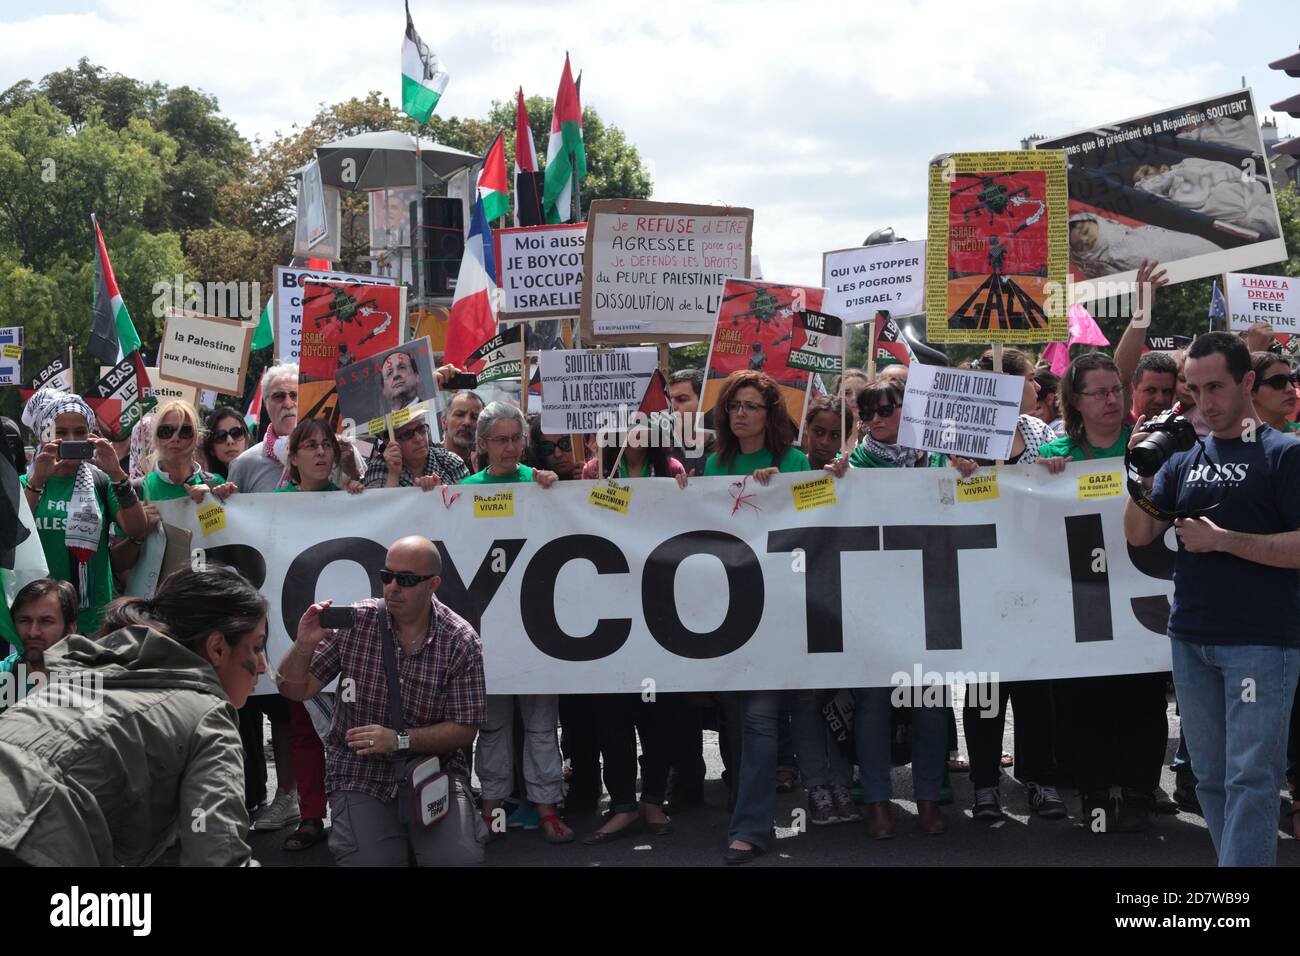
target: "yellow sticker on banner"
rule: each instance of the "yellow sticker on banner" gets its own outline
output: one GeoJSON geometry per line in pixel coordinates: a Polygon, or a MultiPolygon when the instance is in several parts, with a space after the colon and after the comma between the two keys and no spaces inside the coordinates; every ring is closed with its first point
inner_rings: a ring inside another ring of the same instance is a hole
{"type": "Polygon", "coordinates": [[[795,507],[800,512],[826,506],[836,505],[837,501],[835,493],[834,479],[828,475],[819,479],[794,484],[791,488],[795,507]]]}
{"type": "Polygon", "coordinates": [[[24,348],[20,345],[14,344],[5,344],[0,350],[4,359],[20,359],[24,348]]]}
{"type": "Polygon", "coordinates": [[[614,482],[594,486],[589,496],[588,503],[593,506],[617,512],[621,514],[628,514],[633,488],[629,485],[620,485],[614,482]]]}
{"type": "Polygon", "coordinates": [[[474,495],[474,518],[482,518],[508,517],[513,516],[513,491],[501,491],[489,496],[474,495]]]}
{"type": "Polygon", "coordinates": [[[1084,500],[1113,497],[1121,495],[1124,491],[1123,473],[1116,471],[1079,476],[1078,480],[1078,499],[1084,500]]]}
{"type": "Polygon", "coordinates": [[[392,418],[392,423],[395,429],[401,426],[410,420],[412,412],[411,407],[405,407],[393,413],[392,418]]]}
{"type": "Polygon", "coordinates": [[[214,500],[198,508],[195,513],[200,522],[202,531],[205,536],[226,528],[226,518],[224,509],[220,503],[214,500]]]}
{"type": "Polygon", "coordinates": [[[975,475],[967,479],[957,479],[956,484],[956,501],[961,502],[991,501],[999,498],[999,491],[998,480],[996,470],[988,473],[975,475]]]}

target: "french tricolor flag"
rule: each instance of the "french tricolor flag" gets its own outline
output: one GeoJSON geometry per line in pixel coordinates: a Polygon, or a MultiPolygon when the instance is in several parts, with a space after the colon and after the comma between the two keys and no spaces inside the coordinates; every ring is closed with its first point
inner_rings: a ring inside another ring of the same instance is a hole
{"type": "Polygon", "coordinates": [[[448,323],[444,361],[466,371],[477,372],[483,364],[481,360],[475,363],[475,367],[466,367],[467,358],[484,342],[496,334],[497,318],[494,295],[496,284],[492,238],[481,199],[475,202],[448,323]]]}

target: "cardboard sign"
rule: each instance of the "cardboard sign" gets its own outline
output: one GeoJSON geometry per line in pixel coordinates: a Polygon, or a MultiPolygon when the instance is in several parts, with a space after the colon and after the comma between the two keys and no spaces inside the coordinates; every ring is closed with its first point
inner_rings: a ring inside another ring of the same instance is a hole
{"type": "Polygon", "coordinates": [[[362,284],[395,286],[399,281],[395,278],[277,266],[274,270],[275,289],[273,314],[275,323],[275,348],[277,359],[281,362],[299,362],[301,354],[302,320],[302,286],[309,281],[326,281],[349,282],[362,284]]]}
{"type": "Polygon", "coordinates": [[[229,395],[242,396],[249,354],[254,327],[236,320],[168,309],[158,352],[158,371],[161,379],[229,395]]]}
{"type": "Polygon", "coordinates": [[[925,241],[914,241],[887,245],[869,246],[826,252],[823,256],[823,280],[826,291],[824,308],[851,324],[871,321],[880,310],[895,316],[908,316],[924,313],[925,269],[925,241]]]}
{"type": "MultiPolygon", "coordinates": [[[[386,416],[391,416],[393,428],[399,428],[411,418],[413,408],[430,408],[437,393],[433,355],[427,338],[400,345],[338,368],[335,375],[340,430],[346,433],[363,429],[367,435],[387,434],[386,416]]],[[[437,415],[426,415],[433,443],[440,440],[437,415]]]]}
{"type": "Polygon", "coordinates": [[[545,401],[542,413],[542,431],[551,434],[585,433],[611,428],[638,410],[657,366],[657,350],[646,349],[591,350],[553,350],[540,353],[539,364],[545,401]],[[625,416],[619,416],[619,408],[626,408],[625,416]]]}
{"type": "Polygon", "coordinates": [[[948,368],[914,363],[910,366],[897,443],[906,447],[987,460],[1008,458],[1013,443],[1025,381],[1022,376],[948,368]]]}
{"type": "Polygon", "coordinates": [[[498,320],[503,322],[553,316],[575,316],[579,314],[582,296],[584,254],[587,227],[585,223],[503,228],[494,232],[498,273],[503,296],[498,320]]]}
{"type": "Polygon", "coordinates": [[[1067,301],[1068,238],[1066,172],[1063,152],[958,153],[935,158],[929,168],[929,217],[926,274],[927,340],[939,343],[1037,343],[1066,340],[1068,334],[1067,301]]]}
{"type": "Polygon", "coordinates": [[[23,380],[22,362],[23,348],[23,327],[7,327],[0,329],[0,386],[19,385],[23,380]]]}
{"type": "Polygon", "coordinates": [[[751,209],[627,200],[595,200],[589,208],[581,308],[581,341],[599,344],[706,341],[710,337],[725,283],[729,277],[749,275],[753,217],[751,209]]]}
{"type": "Polygon", "coordinates": [[[1064,150],[1068,161],[1070,262],[1077,300],[1084,301],[1116,294],[1118,283],[1132,283],[1142,260],[1159,261],[1173,283],[1255,267],[1287,258],[1258,119],[1249,88],[1040,142],[1036,149],[1064,150]]]}
{"type": "Polygon", "coordinates": [[[1271,324],[1275,332],[1289,334],[1300,334],[1300,278],[1242,273],[1228,273],[1224,287],[1231,331],[1245,330],[1262,321],[1271,324]]]}

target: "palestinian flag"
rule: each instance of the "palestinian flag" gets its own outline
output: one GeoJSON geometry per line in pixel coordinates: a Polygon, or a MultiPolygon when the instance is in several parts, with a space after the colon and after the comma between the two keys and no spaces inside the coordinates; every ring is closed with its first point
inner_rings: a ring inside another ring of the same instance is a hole
{"type": "Polygon", "coordinates": [[[437,57],[420,38],[413,25],[408,2],[406,6],[406,28],[402,52],[402,111],[422,125],[428,122],[448,83],[449,74],[441,70],[441,65],[437,57]]]}
{"type": "Polygon", "coordinates": [[[129,436],[132,429],[142,416],[143,410],[140,400],[141,390],[138,384],[135,362],[130,358],[125,358],[107,371],[96,385],[92,393],[83,396],[94,412],[99,423],[113,440],[121,440],[129,436]]]}
{"type": "Polygon", "coordinates": [[[877,313],[877,322],[883,317],[884,321],[879,323],[876,344],[876,362],[883,361],[888,364],[897,363],[909,365],[916,359],[910,344],[896,321],[886,313],[877,313]]]}
{"type": "Polygon", "coordinates": [[[481,199],[474,206],[469,233],[467,237],[449,317],[444,350],[444,361],[466,371],[478,373],[482,367],[482,361],[471,364],[470,357],[476,349],[495,335],[497,330],[497,316],[495,299],[496,283],[488,269],[492,261],[492,238],[481,199]]]}
{"type": "Polygon", "coordinates": [[[546,222],[554,224],[570,221],[574,180],[580,182],[586,175],[586,162],[583,138],[581,109],[567,54],[553,112],[550,136],[548,140],[548,155],[543,202],[546,222]]]}
{"type": "Polygon", "coordinates": [[[255,351],[272,346],[274,342],[274,326],[271,314],[272,297],[268,299],[260,316],[251,344],[251,350],[255,351]]]}
{"type": "Polygon", "coordinates": [[[509,208],[508,183],[506,172],[503,135],[499,133],[485,155],[477,182],[477,197],[482,202],[486,219],[490,222],[506,215],[509,208]]]}
{"type": "Polygon", "coordinates": [[[141,341],[123,301],[111,267],[102,233],[93,212],[91,217],[96,239],[96,249],[92,319],[88,348],[89,353],[105,366],[115,366],[125,358],[133,358],[138,386],[143,389],[151,384],[140,351],[141,341]]]}
{"type": "Polygon", "coordinates": [[[843,343],[842,323],[839,317],[816,311],[809,310],[794,313],[793,342],[787,357],[787,367],[791,369],[840,374],[843,368],[842,351],[843,343]]]}

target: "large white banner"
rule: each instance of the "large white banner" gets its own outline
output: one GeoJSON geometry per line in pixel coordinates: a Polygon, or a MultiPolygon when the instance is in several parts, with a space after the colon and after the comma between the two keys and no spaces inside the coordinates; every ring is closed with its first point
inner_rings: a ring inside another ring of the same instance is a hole
{"type": "Polygon", "coordinates": [[[640,479],[624,485],[614,508],[608,482],[461,487],[458,498],[410,489],[371,489],[358,498],[340,494],[234,495],[205,530],[189,500],[158,503],[165,520],[190,529],[204,559],[236,564],[259,583],[270,604],[271,665],[286,652],[302,611],[314,598],[350,602],[382,591],[378,576],[387,545],[406,534],[429,535],[445,556],[439,597],[480,629],[490,693],[576,693],[884,686],[976,674],[1010,680],[1169,670],[1166,628],[1174,552],[1164,540],[1131,552],[1123,537],[1120,463],[1106,460],[1072,464],[1058,477],[1037,466],[1003,467],[973,495],[958,491],[953,470],[853,470],[842,480],[806,474],[778,474],[766,488],[722,478],[693,479],[684,491],[670,479],[640,479]]]}

